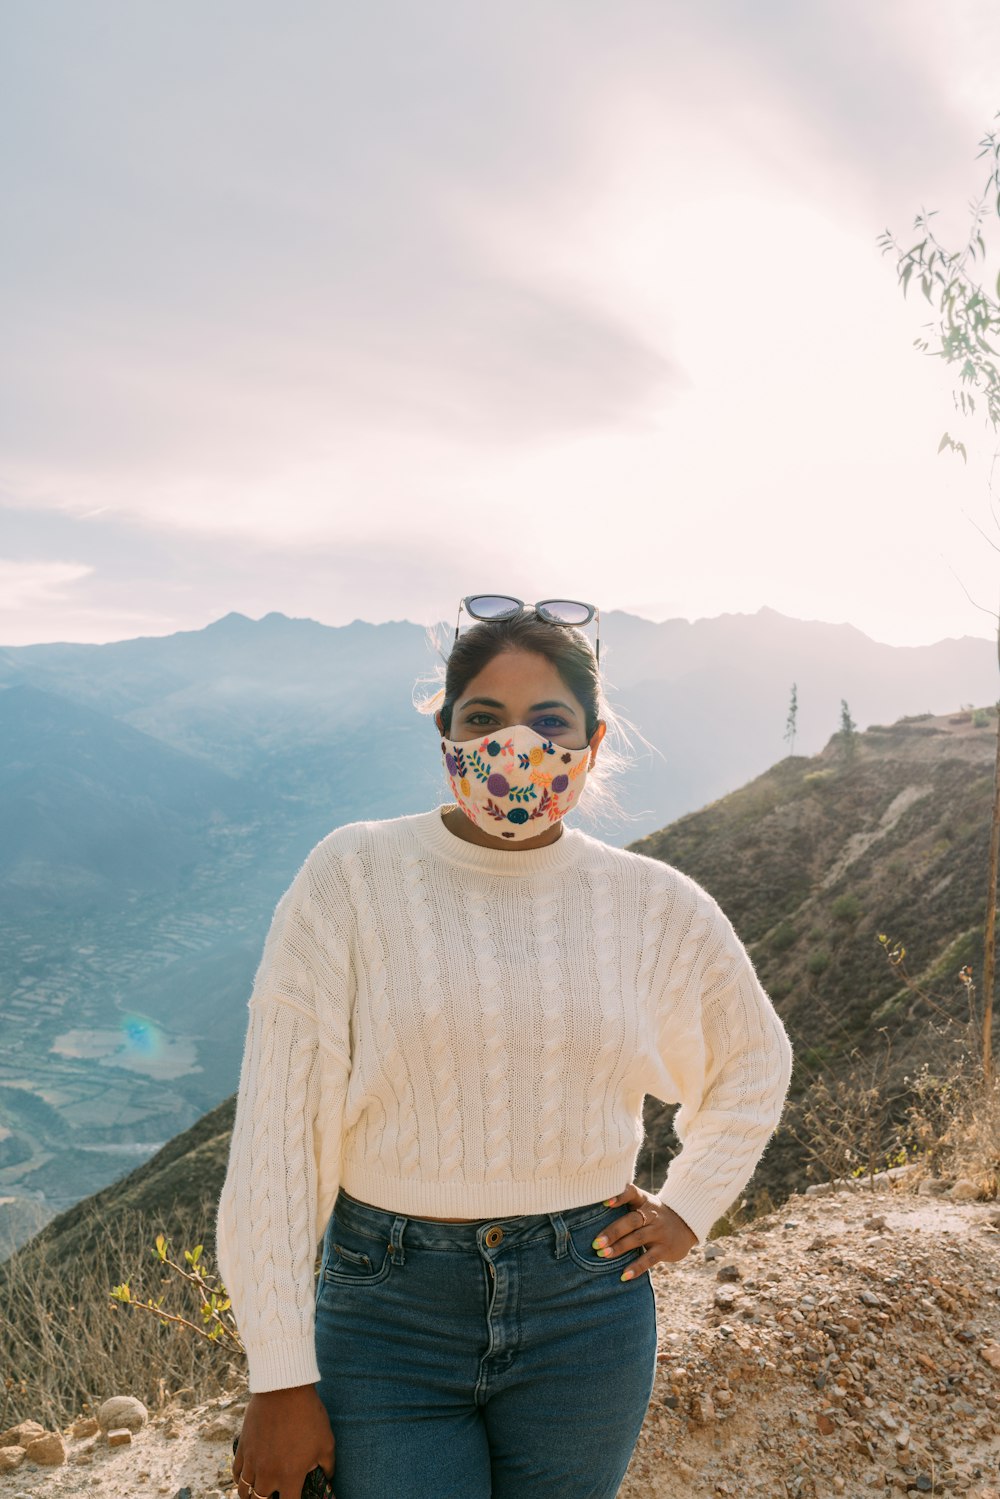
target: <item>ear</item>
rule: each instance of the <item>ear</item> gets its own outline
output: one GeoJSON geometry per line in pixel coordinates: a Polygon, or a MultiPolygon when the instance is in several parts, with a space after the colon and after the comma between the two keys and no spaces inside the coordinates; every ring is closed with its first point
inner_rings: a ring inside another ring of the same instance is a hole
{"type": "Polygon", "coordinates": [[[603,720],[599,720],[597,729],[589,742],[592,753],[591,755],[590,768],[593,768],[596,758],[598,749],[605,736],[607,729],[607,723],[603,720]]]}

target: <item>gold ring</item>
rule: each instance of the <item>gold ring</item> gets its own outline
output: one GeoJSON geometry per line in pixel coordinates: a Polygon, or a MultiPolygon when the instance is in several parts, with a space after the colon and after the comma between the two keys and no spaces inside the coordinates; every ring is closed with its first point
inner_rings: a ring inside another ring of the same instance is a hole
{"type": "Polygon", "coordinates": [[[643,1209],[640,1207],[635,1210],[638,1212],[641,1219],[641,1226],[646,1228],[647,1224],[647,1220],[643,1209]]]}

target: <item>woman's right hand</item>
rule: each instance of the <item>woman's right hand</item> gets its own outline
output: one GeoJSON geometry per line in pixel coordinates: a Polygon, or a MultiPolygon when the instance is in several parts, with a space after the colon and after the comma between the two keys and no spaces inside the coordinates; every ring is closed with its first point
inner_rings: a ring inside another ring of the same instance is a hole
{"type": "Polygon", "coordinates": [[[306,1475],[319,1463],[331,1481],[334,1473],[335,1441],[327,1413],[314,1384],[252,1394],[247,1407],[232,1470],[240,1499],[252,1499],[251,1489],[263,1499],[278,1491],[283,1499],[299,1499],[306,1475]]]}

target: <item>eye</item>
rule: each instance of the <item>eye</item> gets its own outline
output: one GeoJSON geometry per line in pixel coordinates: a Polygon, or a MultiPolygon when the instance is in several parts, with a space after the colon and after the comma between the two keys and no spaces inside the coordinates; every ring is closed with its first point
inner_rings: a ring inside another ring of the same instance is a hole
{"type": "Polygon", "coordinates": [[[471,724],[475,724],[476,719],[488,719],[492,716],[482,711],[466,716],[466,721],[471,724]]]}
{"type": "Polygon", "coordinates": [[[550,716],[537,721],[555,725],[555,732],[567,727],[566,722],[558,717],[550,716]]]}

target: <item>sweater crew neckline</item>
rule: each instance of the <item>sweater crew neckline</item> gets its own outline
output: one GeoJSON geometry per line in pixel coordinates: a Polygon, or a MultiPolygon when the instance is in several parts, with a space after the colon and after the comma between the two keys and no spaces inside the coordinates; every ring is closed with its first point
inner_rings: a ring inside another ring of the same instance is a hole
{"type": "Polygon", "coordinates": [[[584,851],[585,835],[578,829],[572,829],[564,824],[560,837],[552,844],[534,849],[493,849],[466,840],[451,832],[443,821],[443,814],[453,807],[455,803],[446,803],[407,819],[421,844],[437,856],[454,865],[509,877],[522,877],[540,873],[555,873],[569,868],[577,863],[584,851]]]}

